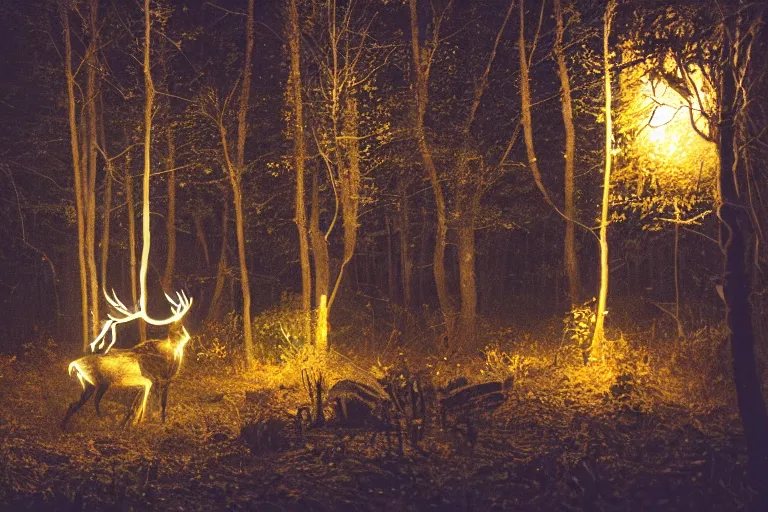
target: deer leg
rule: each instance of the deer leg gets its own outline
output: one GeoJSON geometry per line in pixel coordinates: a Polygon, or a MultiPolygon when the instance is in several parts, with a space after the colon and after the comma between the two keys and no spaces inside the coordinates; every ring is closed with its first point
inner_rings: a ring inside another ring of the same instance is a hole
{"type": "Polygon", "coordinates": [[[121,425],[123,429],[126,425],[129,418],[133,417],[133,424],[138,424],[144,417],[148,398],[152,389],[153,384],[151,380],[139,375],[133,375],[130,381],[124,381],[124,385],[131,386],[142,387],[134,399],[131,407],[121,425]]]}
{"type": "Polygon", "coordinates": [[[99,417],[101,417],[100,406],[100,402],[103,396],[108,389],[110,385],[109,383],[104,383],[99,385],[96,389],[96,393],[94,399],[94,403],[96,412],[99,417]]]}
{"type": "Polygon", "coordinates": [[[148,379],[144,379],[143,385],[144,387],[141,405],[134,419],[133,423],[137,424],[143,420],[146,410],[147,401],[152,387],[152,381],[148,379]]]}
{"type": "Polygon", "coordinates": [[[71,403],[60,425],[61,429],[65,430],[67,424],[72,415],[78,411],[89,399],[95,390],[95,386],[86,381],[83,381],[83,391],[79,399],[75,402],[71,403]]]}
{"type": "Polygon", "coordinates": [[[166,420],[166,411],[167,399],[170,382],[169,382],[162,386],[161,403],[161,420],[164,424],[166,420]]]}
{"type": "Polygon", "coordinates": [[[132,401],[130,406],[124,418],[121,423],[121,429],[125,428],[128,422],[136,413],[138,407],[143,393],[143,389],[137,393],[132,401]]]}

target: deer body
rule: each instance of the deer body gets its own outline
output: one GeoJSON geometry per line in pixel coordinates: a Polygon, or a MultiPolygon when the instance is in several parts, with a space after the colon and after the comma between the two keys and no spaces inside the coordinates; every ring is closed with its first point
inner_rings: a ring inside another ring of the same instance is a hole
{"type": "Polygon", "coordinates": [[[130,349],[115,349],[103,354],[90,354],[74,361],[69,365],[69,374],[77,377],[82,385],[83,391],[79,399],[70,405],[61,423],[61,429],[65,428],[68,421],[90,398],[95,393],[94,403],[97,414],[100,416],[99,402],[110,386],[140,389],[132,406],[123,422],[123,426],[133,414],[133,423],[138,423],[143,419],[150,391],[155,387],[161,392],[161,416],[164,423],[168,389],[171,380],[179,373],[183,357],[183,352],[190,335],[179,321],[170,325],[168,338],[148,340],[130,349]]]}

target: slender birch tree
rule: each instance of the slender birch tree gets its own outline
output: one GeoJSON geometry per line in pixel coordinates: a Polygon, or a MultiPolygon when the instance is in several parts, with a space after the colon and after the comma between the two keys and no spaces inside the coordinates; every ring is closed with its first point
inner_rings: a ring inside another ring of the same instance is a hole
{"type": "Polygon", "coordinates": [[[604,111],[605,119],[605,137],[603,186],[601,216],[599,235],[600,259],[600,284],[597,305],[595,325],[590,350],[596,350],[598,355],[602,356],[602,347],[604,336],[604,320],[606,309],[609,281],[609,267],[607,234],[609,210],[613,136],[612,117],[612,88],[611,84],[610,43],[611,27],[617,5],[615,0],[609,0],[604,15],[603,40],[603,64],[605,107],[604,111]]]}
{"type": "Polygon", "coordinates": [[[89,279],[89,296],[92,332],[94,336],[99,332],[100,326],[99,306],[100,302],[99,283],[99,276],[96,263],[96,219],[97,215],[96,204],[97,152],[97,99],[99,95],[97,90],[98,48],[98,29],[97,25],[98,9],[98,0],[90,0],[88,21],[89,31],[89,43],[86,60],[86,82],[85,97],[87,124],[86,128],[87,146],[87,167],[84,192],[86,196],[85,206],[86,216],[86,257],[89,279]]]}
{"type": "Polygon", "coordinates": [[[70,22],[68,10],[63,1],[59,4],[59,12],[62,20],[65,50],[65,73],[71,149],[73,161],[75,197],[77,231],[78,235],[78,250],[79,278],[81,295],[82,349],[87,353],[90,340],[89,334],[88,301],[89,294],[87,277],[85,229],[85,210],[81,162],[80,139],[77,120],[77,107],[75,93],[75,78],[72,67],[72,52],[70,22]]]}

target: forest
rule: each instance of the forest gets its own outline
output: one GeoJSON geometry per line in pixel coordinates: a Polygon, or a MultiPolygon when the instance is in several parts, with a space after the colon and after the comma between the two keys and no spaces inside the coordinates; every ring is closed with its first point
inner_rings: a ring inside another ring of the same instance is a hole
{"type": "Polygon", "coordinates": [[[0,14],[0,510],[310,510],[768,511],[768,242],[765,238],[768,146],[768,33],[763,2],[741,0],[3,0],[0,14]]]}

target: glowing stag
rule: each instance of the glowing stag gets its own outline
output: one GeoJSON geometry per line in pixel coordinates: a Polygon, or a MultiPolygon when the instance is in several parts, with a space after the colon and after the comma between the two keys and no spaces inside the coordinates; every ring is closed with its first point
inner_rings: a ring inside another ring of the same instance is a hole
{"type": "Polygon", "coordinates": [[[179,373],[183,357],[183,351],[190,338],[188,333],[179,320],[171,324],[167,338],[147,340],[130,349],[116,349],[107,354],[90,354],[74,361],[69,366],[69,374],[77,377],[83,389],[80,398],[69,406],[60,426],[64,430],[69,420],[90,398],[95,393],[95,407],[97,415],[101,416],[99,407],[100,401],[110,386],[141,388],[122,423],[123,427],[133,415],[133,424],[139,423],[144,417],[149,394],[153,386],[157,387],[161,394],[161,419],[165,422],[168,389],[171,381],[179,373]]]}

